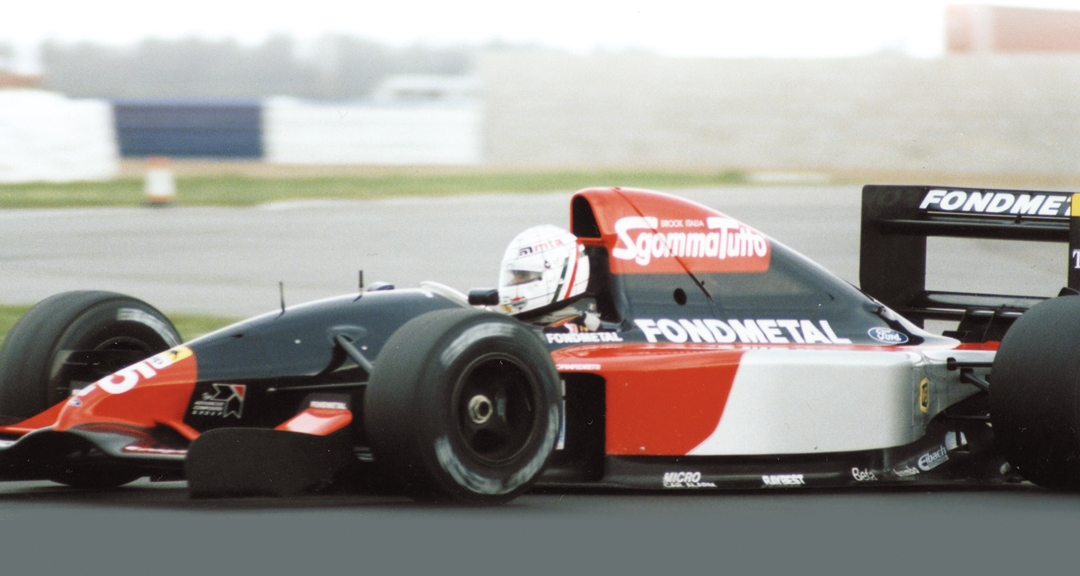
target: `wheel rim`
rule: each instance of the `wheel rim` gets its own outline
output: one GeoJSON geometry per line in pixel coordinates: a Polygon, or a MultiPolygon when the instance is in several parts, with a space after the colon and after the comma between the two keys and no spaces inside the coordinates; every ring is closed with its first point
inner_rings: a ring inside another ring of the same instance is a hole
{"type": "Polygon", "coordinates": [[[544,418],[540,412],[539,383],[528,368],[512,356],[501,354],[488,354],[474,360],[462,372],[455,387],[452,404],[454,408],[453,420],[458,439],[475,459],[489,466],[497,466],[511,461],[524,452],[538,433],[544,418]]]}
{"type": "Polygon", "coordinates": [[[153,354],[160,348],[140,338],[129,336],[111,337],[81,350],[71,350],[59,356],[52,372],[48,387],[49,405],[54,404],[74,394],[84,387],[102,378],[153,354]]]}

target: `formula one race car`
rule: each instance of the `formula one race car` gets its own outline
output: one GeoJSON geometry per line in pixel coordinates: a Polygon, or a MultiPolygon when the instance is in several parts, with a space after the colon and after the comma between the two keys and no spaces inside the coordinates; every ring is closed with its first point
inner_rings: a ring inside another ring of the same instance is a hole
{"type": "Polygon", "coordinates": [[[1028,480],[1052,488],[1080,487],[1080,297],[1080,198],[1068,193],[867,185],[863,192],[861,292],[768,236],[709,208],[668,195],[632,189],[586,189],[572,196],[571,234],[543,228],[518,237],[508,250],[499,288],[462,293],[433,282],[411,290],[377,285],[362,292],[271,312],[182,344],[168,319],[147,303],[109,292],[73,292],[47,298],[18,321],[0,353],[0,478],[47,479],[75,486],[110,487],[143,477],[187,480],[192,495],[292,494],[353,478],[373,478],[420,499],[482,503],[507,501],[536,483],[700,490],[1028,480]],[[931,235],[1065,241],[1071,250],[1068,286],[1057,299],[926,291],[926,238],[931,235]],[[935,336],[919,327],[926,320],[956,320],[956,330],[935,336]]]}

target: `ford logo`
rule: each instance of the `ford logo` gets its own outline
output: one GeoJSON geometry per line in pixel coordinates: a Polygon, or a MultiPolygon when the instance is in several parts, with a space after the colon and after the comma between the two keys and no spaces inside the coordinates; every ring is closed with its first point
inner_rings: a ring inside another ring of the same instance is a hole
{"type": "Polygon", "coordinates": [[[876,327],[871,329],[867,332],[871,338],[879,342],[887,344],[903,344],[909,341],[907,334],[888,328],[876,327]]]}

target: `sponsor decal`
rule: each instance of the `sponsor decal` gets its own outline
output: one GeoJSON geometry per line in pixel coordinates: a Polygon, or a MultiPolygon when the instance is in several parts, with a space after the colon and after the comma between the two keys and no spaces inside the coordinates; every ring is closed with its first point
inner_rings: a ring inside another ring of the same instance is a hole
{"type": "Polygon", "coordinates": [[[1070,194],[1030,193],[1023,193],[1000,191],[979,191],[932,189],[927,192],[919,206],[919,210],[926,210],[953,213],[964,213],[990,215],[1044,217],[1068,217],[1071,209],[1070,194]]]}
{"type": "Polygon", "coordinates": [[[851,344],[851,339],[838,337],[826,320],[813,321],[806,319],[748,319],[742,320],[730,319],[726,322],[716,319],[682,319],[676,320],[663,318],[658,320],[648,319],[636,319],[635,322],[642,331],[649,342],[658,342],[660,337],[669,342],[682,343],[686,341],[716,343],[750,343],[851,344]]]}
{"type": "Polygon", "coordinates": [[[803,474],[783,474],[781,475],[764,475],[761,477],[764,486],[771,487],[779,487],[805,485],[805,482],[803,474]]]}
{"type": "Polygon", "coordinates": [[[922,413],[927,413],[930,405],[930,396],[929,379],[924,377],[921,381],[919,387],[919,407],[922,413]]]}
{"type": "Polygon", "coordinates": [[[690,265],[692,269],[705,269],[713,271],[764,271],[768,269],[770,253],[769,243],[763,235],[731,218],[712,216],[701,219],[660,219],[654,216],[626,216],[616,221],[614,227],[618,240],[610,252],[615,260],[647,267],[671,268],[672,272],[681,269],[681,262],[690,265]]]}
{"type": "Polygon", "coordinates": [[[117,321],[129,321],[143,324],[154,330],[171,347],[177,346],[182,343],[178,341],[174,333],[166,324],[156,317],[142,310],[133,308],[120,308],[117,313],[117,321]]]}
{"type": "Polygon", "coordinates": [[[458,357],[463,350],[473,343],[486,338],[499,338],[512,336],[514,329],[512,325],[497,323],[482,323],[474,326],[464,331],[447,346],[439,356],[439,360],[444,367],[449,367],[458,357]]]}
{"type": "Polygon", "coordinates": [[[868,334],[873,340],[887,344],[905,344],[909,339],[907,335],[901,332],[889,328],[881,327],[876,327],[869,330],[868,334]]]}
{"type": "Polygon", "coordinates": [[[868,482],[877,481],[878,479],[870,469],[863,470],[856,467],[851,468],[852,477],[858,482],[868,482]]]}
{"type": "Polygon", "coordinates": [[[601,364],[577,363],[575,364],[556,364],[557,371],[597,371],[601,369],[601,364]]]}
{"type": "Polygon", "coordinates": [[[934,451],[922,454],[918,459],[917,464],[919,469],[923,471],[929,471],[939,466],[948,460],[947,448],[944,444],[934,451]]]}
{"type": "Polygon", "coordinates": [[[524,256],[535,253],[542,252],[563,246],[570,243],[566,237],[562,236],[550,239],[531,246],[523,247],[519,249],[518,256],[524,256]]]}
{"type": "Polygon", "coordinates": [[[132,389],[140,382],[154,377],[161,371],[193,355],[192,351],[186,347],[179,347],[158,354],[119,371],[99,381],[94,385],[88,386],[78,393],[77,396],[84,396],[93,390],[95,385],[110,394],[121,394],[132,389]]]}
{"type": "Polygon", "coordinates": [[[919,474],[919,469],[909,466],[904,467],[906,468],[898,469],[894,469],[893,472],[896,476],[903,478],[913,476],[919,474]]]}
{"type": "Polygon", "coordinates": [[[945,437],[945,447],[950,451],[967,445],[966,435],[962,432],[949,431],[945,437]]]}
{"type": "Polygon", "coordinates": [[[123,448],[123,452],[128,453],[161,455],[174,456],[184,456],[188,453],[186,449],[182,449],[160,448],[131,445],[123,448]]]}
{"type": "Polygon", "coordinates": [[[621,342],[623,341],[620,335],[614,332],[580,332],[578,333],[545,333],[544,335],[548,344],[595,343],[621,342]]]}
{"type": "Polygon", "coordinates": [[[701,481],[702,475],[700,471],[683,471],[681,472],[666,472],[663,476],[663,487],[676,489],[681,488],[716,488],[715,482],[705,482],[701,481]]]}
{"type": "Polygon", "coordinates": [[[246,385],[234,384],[212,383],[213,392],[204,392],[201,398],[193,403],[191,414],[195,416],[213,416],[223,418],[231,416],[241,419],[246,391],[246,385]]]}
{"type": "Polygon", "coordinates": [[[315,409],[338,410],[349,410],[347,403],[341,401],[319,400],[312,400],[309,404],[308,408],[315,409]]]}

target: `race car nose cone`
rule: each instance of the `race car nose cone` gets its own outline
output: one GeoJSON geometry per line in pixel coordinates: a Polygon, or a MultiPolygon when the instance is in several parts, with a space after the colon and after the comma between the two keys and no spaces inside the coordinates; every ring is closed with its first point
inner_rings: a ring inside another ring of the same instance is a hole
{"type": "Polygon", "coordinates": [[[471,420],[476,424],[481,425],[487,422],[491,417],[493,410],[492,402],[485,395],[476,395],[468,402],[468,414],[471,420]]]}

